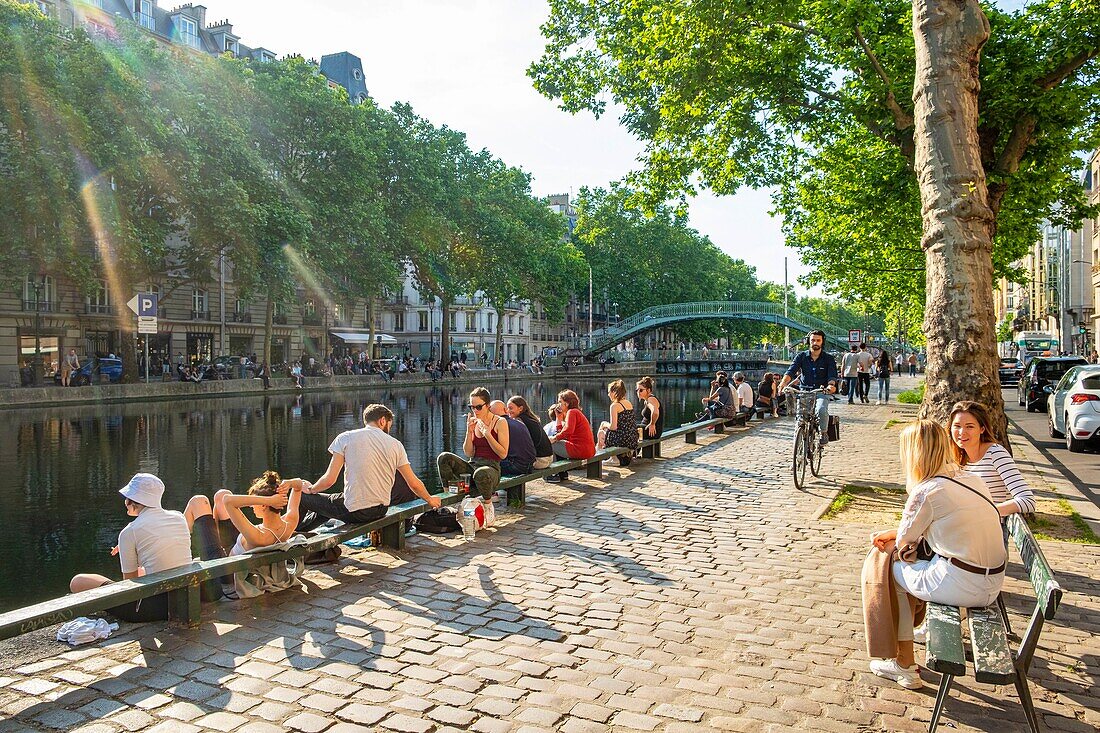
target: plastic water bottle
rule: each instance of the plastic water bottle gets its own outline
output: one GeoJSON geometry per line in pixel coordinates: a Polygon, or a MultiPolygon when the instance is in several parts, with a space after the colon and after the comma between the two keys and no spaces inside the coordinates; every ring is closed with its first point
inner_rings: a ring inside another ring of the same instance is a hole
{"type": "Polygon", "coordinates": [[[471,496],[467,495],[463,500],[461,504],[459,516],[459,522],[462,529],[463,537],[465,541],[473,540],[475,536],[478,522],[476,515],[476,511],[479,505],[479,501],[471,496]]]}

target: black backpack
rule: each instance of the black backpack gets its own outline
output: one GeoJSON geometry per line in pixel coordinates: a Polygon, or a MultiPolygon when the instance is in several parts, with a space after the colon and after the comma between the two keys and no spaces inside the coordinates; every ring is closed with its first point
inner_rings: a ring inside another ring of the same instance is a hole
{"type": "Polygon", "coordinates": [[[418,532],[441,535],[462,531],[455,512],[447,508],[440,508],[425,512],[415,520],[414,525],[418,532]]]}

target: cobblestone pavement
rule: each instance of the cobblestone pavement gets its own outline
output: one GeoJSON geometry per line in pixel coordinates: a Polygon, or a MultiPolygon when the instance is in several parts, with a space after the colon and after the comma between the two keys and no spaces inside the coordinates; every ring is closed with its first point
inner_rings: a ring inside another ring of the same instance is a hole
{"type": "MultiPolygon", "coordinates": [[[[603,730],[854,731],[917,731],[927,729],[936,676],[925,672],[925,691],[906,691],[867,672],[859,604],[858,574],[870,529],[813,519],[837,487],[847,481],[897,482],[896,430],[884,427],[887,420],[909,418],[911,408],[835,404],[844,421],[843,441],[825,456],[826,479],[795,492],[789,478],[790,421],[770,421],[731,437],[707,436],[696,446],[669,443],[661,462],[641,461],[631,469],[608,468],[606,482],[573,479],[561,485],[534,485],[526,510],[502,514],[498,526],[469,543],[416,536],[405,553],[349,551],[339,565],[307,574],[308,590],[210,608],[196,630],[158,624],[131,628],[96,647],[64,651],[0,673],[0,730],[184,731],[343,733],[354,730],[598,731],[603,730]]],[[[1032,669],[1033,694],[1049,731],[1094,731],[1100,724],[1100,553],[1093,547],[1045,543],[1044,549],[1068,592],[1058,617],[1044,632],[1032,669]]],[[[1027,730],[1014,690],[977,684],[967,676],[953,689],[941,727],[964,731],[1027,730]]],[[[1030,588],[1016,567],[1007,586],[1015,628],[1023,630],[1030,588]]]]}

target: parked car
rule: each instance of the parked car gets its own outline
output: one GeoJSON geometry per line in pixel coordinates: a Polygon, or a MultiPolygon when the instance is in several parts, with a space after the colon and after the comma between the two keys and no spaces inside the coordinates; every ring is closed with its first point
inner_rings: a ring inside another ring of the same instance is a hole
{"type": "Polygon", "coordinates": [[[1051,436],[1057,438],[1065,438],[1067,449],[1073,452],[1082,452],[1087,442],[1100,443],[1100,365],[1072,366],[1052,389],[1048,401],[1048,429],[1051,436]]]}
{"type": "Polygon", "coordinates": [[[1075,356],[1063,357],[1034,357],[1028,364],[1020,380],[1018,387],[1018,404],[1026,408],[1027,412],[1045,411],[1049,392],[1044,388],[1055,384],[1070,368],[1088,363],[1083,357],[1075,356]]]}
{"type": "Polygon", "coordinates": [[[1018,386],[1023,370],[1023,364],[1014,357],[1002,357],[999,362],[998,374],[1001,387],[1018,386]]]}
{"type": "MultiPolygon", "coordinates": [[[[72,372],[70,379],[70,386],[85,386],[99,381],[98,374],[106,375],[111,383],[118,383],[122,375],[122,360],[112,356],[108,357],[89,358],[77,369],[72,372]]],[[[60,370],[54,377],[55,384],[61,385],[60,370]]]]}
{"type": "MultiPolygon", "coordinates": [[[[213,363],[214,367],[226,378],[238,378],[241,358],[241,356],[222,355],[214,358],[213,363]]],[[[245,368],[247,377],[251,378],[259,367],[251,361],[246,359],[245,368]]]]}

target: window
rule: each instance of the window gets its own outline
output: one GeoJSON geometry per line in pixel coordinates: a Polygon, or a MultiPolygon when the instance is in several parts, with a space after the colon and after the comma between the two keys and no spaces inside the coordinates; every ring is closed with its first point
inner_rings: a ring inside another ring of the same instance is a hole
{"type": "Polygon", "coordinates": [[[316,307],[314,299],[306,299],[303,304],[302,310],[304,315],[311,316],[316,314],[316,307]]]}
{"type": "Polygon", "coordinates": [[[1008,310],[1014,309],[1014,296],[1008,295],[1006,305],[1008,310]]]}
{"type": "Polygon", "coordinates": [[[111,310],[110,299],[110,294],[106,280],[100,280],[93,291],[86,299],[87,313],[106,314],[110,314],[111,310]]]}
{"type": "Polygon", "coordinates": [[[425,332],[429,330],[429,313],[421,310],[418,314],[418,330],[421,332],[425,332]]]}
{"type": "Polygon", "coordinates": [[[486,313],[486,331],[491,333],[495,332],[494,327],[493,321],[494,315],[493,313],[486,313]]]}
{"type": "Polygon", "coordinates": [[[359,68],[355,68],[352,73],[355,80],[359,81],[362,77],[362,73],[360,69],[359,68]]]}
{"type": "Polygon", "coordinates": [[[203,313],[207,312],[208,294],[206,290],[195,288],[192,294],[192,310],[197,313],[203,313]]]}
{"type": "Polygon", "coordinates": [[[405,316],[404,312],[394,312],[394,332],[403,332],[405,329],[404,320],[405,322],[404,315],[405,316]]]}
{"type": "Polygon", "coordinates": [[[45,2],[42,0],[36,0],[35,4],[41,13],[48,16],[52,15],[51,10],[49,3],[45,2]]]}
{"type": "Polygon", "coordinates": [[[155,30],[155,20],[153,14],[153,4],[152,0],[140,0],[140,8],[138,14],[138,21],[141,26],[149,30],[155,30]]]}
{"type": "Polygon", "coordinates": [[[233,54],[233,55],[237,55],[238,51],[238,45],[236,41],[227,36],[225,39],[224,46],[225,46],[224,50],[233,54]]]}
{"type": "Polygon", "coordinates": [[[449,331],[453,332],[457,331],[457,313],[453,311],[449,315],[449,331]]]}
{"type": "Polygon", "coordinates": [[[200,48],[200,43],[197,24],[194,20],[185,16],[180,15],[176,17],[180,39],[182,43],[196,48],[200,48]]]}
{"type": "Polygon", "coordinates": [[[364,93],[360,92],[357,96],[357,100],[359,104],[364,104],[367,100],[367,95],[364,93]]]}
{"type": "Polygon", "coordinates": [[[235,299],[234,310],[236,314],[242,314],[248,311],[248,303],[244,300],[240,298],[235,299]]]}
{"type": "Polygon", "coordinates": [[[54,282],[51,276],[47,275],[40,276],[28,275],[24,283],[23,292],[23,310],[34,310],[37,304],[38,310],[49,312],[54,310],[54,303],[56,295],[54,287],[54,282]]]}

